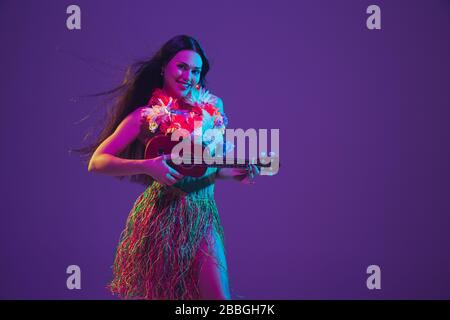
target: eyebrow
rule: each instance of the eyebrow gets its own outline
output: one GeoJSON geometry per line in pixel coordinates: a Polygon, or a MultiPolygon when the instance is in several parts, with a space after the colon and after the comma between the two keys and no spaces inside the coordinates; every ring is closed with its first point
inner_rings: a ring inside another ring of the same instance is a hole
{"type": "Polygon", "coordinates": [[[193,69],[196,69],[201,70],[201,67],[190,67],[187,63],[180,61],[177,62],[180,63],[193,69]]]}

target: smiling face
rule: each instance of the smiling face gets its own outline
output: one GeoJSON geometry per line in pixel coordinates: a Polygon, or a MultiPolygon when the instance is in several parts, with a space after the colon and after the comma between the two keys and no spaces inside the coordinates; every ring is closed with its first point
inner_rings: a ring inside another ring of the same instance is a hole
{"type": "Polygon", "coordinates": [[[200,80],[200,75],[203,62],[201,57],[197,52],[189,50],[182,50],[175,55],[163,69],[164,74],[163,79],[163,90],[169,95],[175,98],[180,98],[184,97],[188,94],[192,87],[198,84],[200,80]]]}

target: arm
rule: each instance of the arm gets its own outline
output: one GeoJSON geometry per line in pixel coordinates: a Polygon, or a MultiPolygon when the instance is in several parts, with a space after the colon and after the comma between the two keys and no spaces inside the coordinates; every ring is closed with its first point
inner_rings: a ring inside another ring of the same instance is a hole
{"type": "Polygon", "coordinates": [[[114,176],[119,176],[140,174],[144,173],[143,171],[142,164],[144,160],[123,159],[116,156],[118,154],[122,151],[132,142],[136,139],[140,130],[141,118],[141,108],[138,108],[127,116],[119,125],[113,134],[103,141],[95,151],[90,160],[88,168],[88,172],[94,172],[114,176]]]}
{"type": "Polygon", "coordinates": [[[88,168],[89,172],[95,172],[107,175],[118,176],[144,174],[151,176],[155,180],[164,185],[172,185],[184,177],[165,162],[170,159],[170,155],[164,155],[151,159],[133,160],[135,159],[122,159],[117,156],[125,147],[136,139],[140,132],[141,120],[141,112],[142,108],[138,108],[126,117],[119,125],[113,134],[104,141],[97,149],[91,158],[88,168]]]}

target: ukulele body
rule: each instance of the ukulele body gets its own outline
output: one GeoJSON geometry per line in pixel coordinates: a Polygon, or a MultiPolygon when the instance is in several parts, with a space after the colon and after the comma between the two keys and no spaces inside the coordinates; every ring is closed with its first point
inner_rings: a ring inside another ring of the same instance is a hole
{"type": "MultiPolygon", "coordinates": [[[[164,155],[170,155],[175,145],[179,144],[179,141],[172,141],[170,135],[157,134],[157,135],[149,139],[146,145],[144,155],[144,159],[152,159],[164,155]]],[[[191,161],[192,164],[176,164],[171,161],[173,160],[167,160],[167,164],[180,173],[185,176],[196,177],[200,177],[204,175],[207,169],[207,166],[200,164],[195,164],[191,161]]],[[[194,149],[194,145],[191,141],[191,147],[190,149],[192,153],[194,149]]],[[[202,156],[205,149],[202,145],[202,156]]],[[[183,152],[181,152],[179,156],[183,157],[183,152]]]]}

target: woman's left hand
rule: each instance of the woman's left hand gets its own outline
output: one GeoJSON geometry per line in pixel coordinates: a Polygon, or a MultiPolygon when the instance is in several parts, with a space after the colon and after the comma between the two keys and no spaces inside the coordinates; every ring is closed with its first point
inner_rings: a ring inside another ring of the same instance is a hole
{"type": "Polygon", "coordinates": [[[245,184],[254,184],[255,182],[254,180],[256,176],[260,175],[260,171],[259,167],[254,164],[249,164],[249,165],[246,170],[246,174],[244,176],[240,181],[245,184]]]}
{"type": "Polygon", "coordinates": [[[254,180],[257,175],[260,175],[260,170],[257,166],[253,164],[249,164],[246,168],[221,168],[219,171],[219,177],[223,179],[232,178],[241,182],[245,184],[255,184],[254,180]]]}
{"type": "Polygon", "coordinates": [[[256,176],[260,175],[260,170],[257,166],[253,164],[249,164],[246,168],[234,168],[233,170],[235,174],[233,178],[245,184],[254,184],[255,182],[254,180],[256,176]]]}

